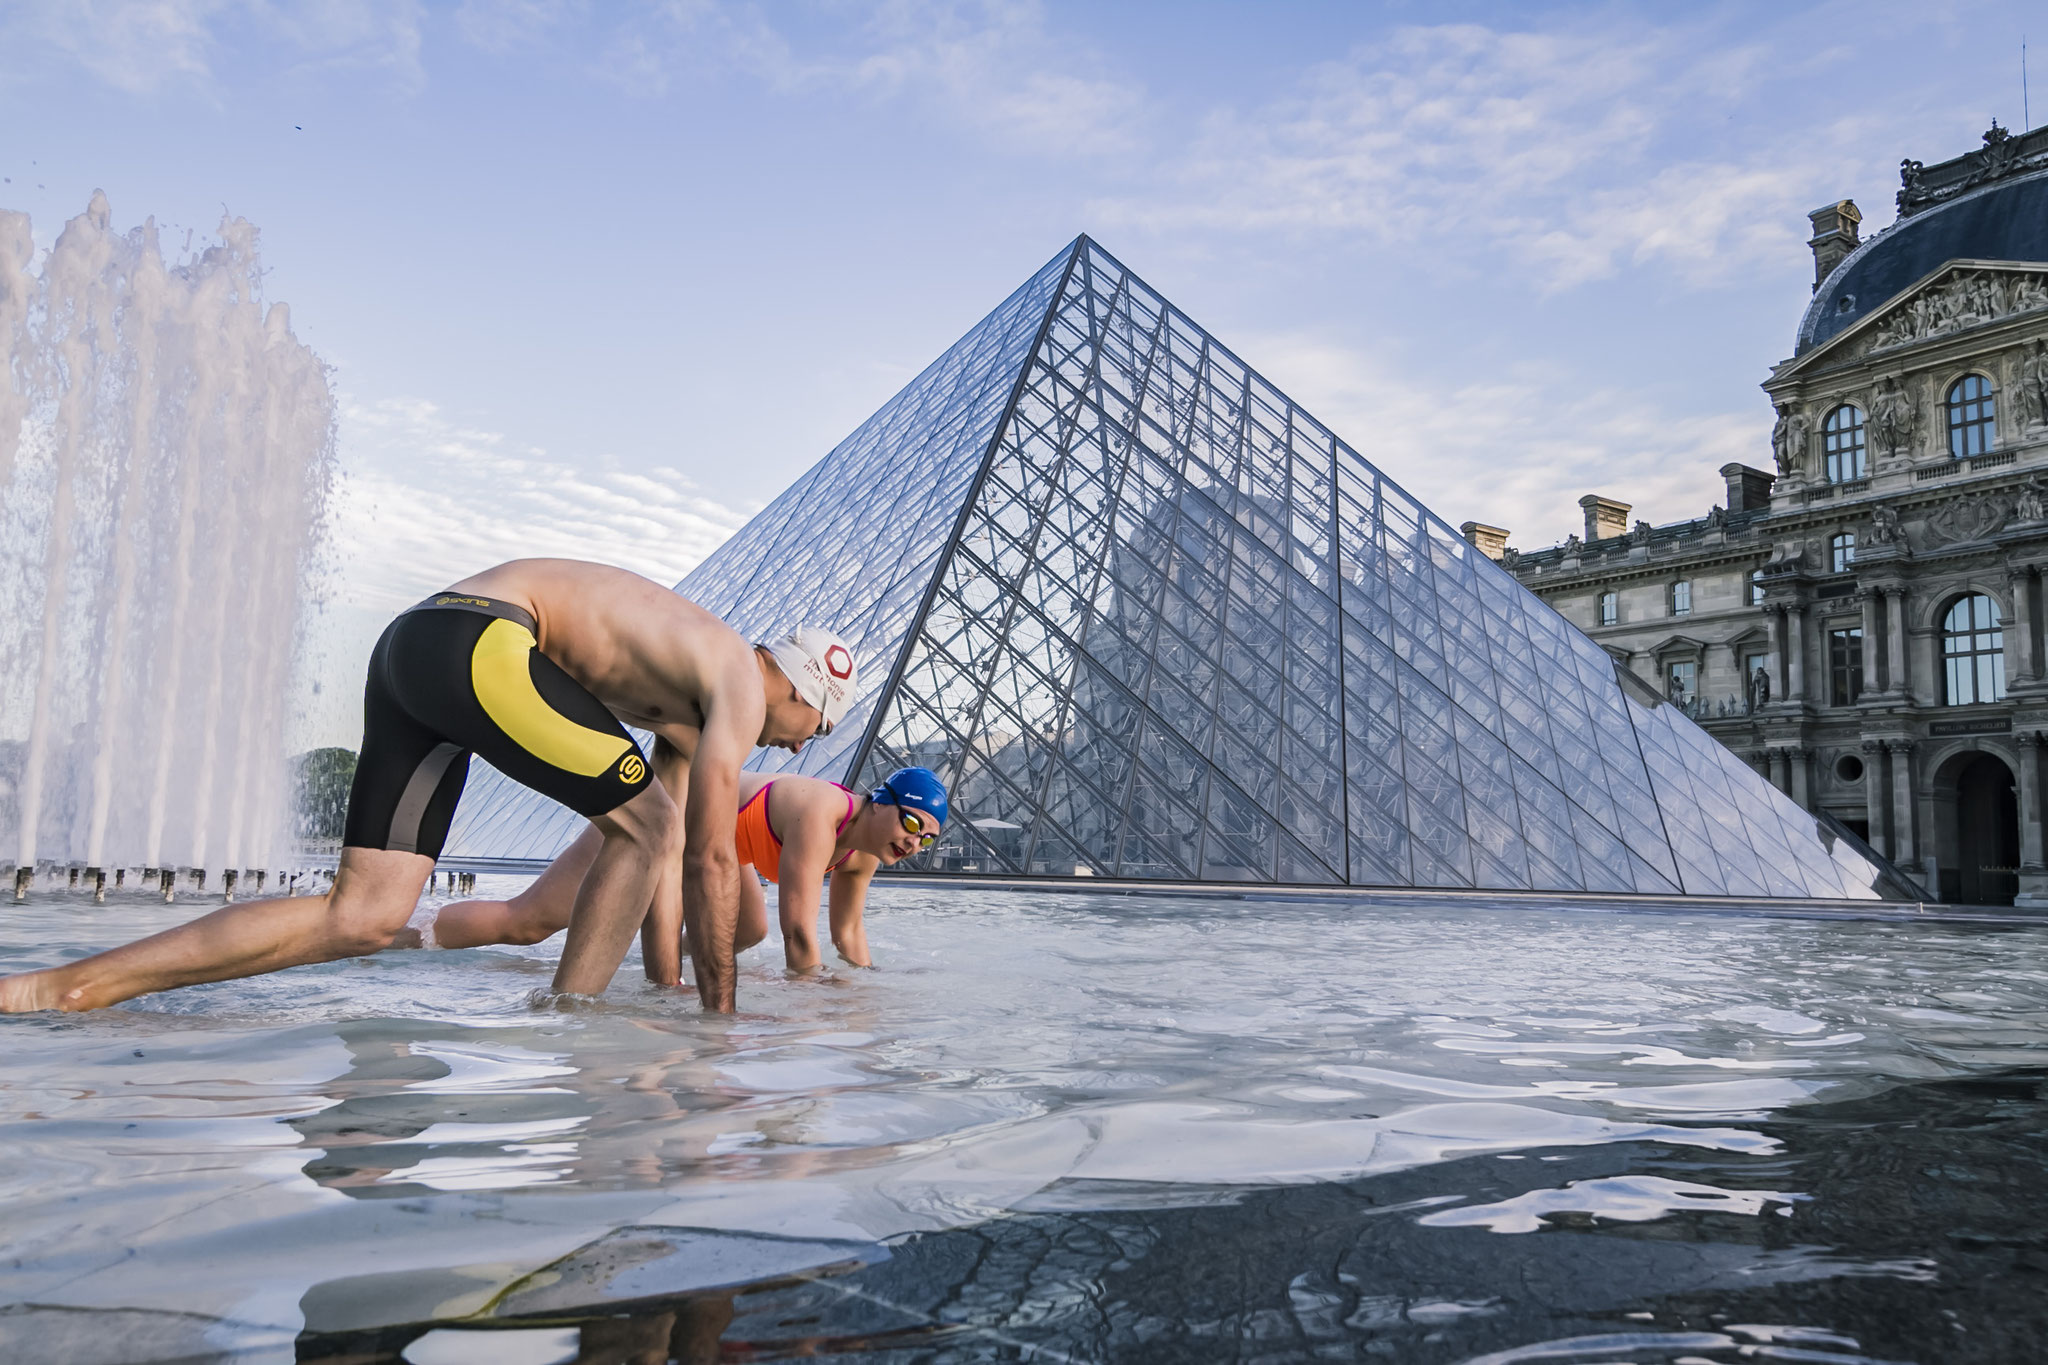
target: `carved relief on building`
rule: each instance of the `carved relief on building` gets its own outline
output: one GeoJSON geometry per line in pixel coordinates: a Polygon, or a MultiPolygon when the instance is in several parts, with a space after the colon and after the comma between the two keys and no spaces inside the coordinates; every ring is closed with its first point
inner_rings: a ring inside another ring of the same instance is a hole
{"type": "Polygon", "coordinates": [[[2013,502],[2001,494],[1984,494],[1978,496],[1958,498],[1935,507],[1925,515],[1922,532],[1923,544],[1929,549],[1985,539],[2003,528],[2013,515],[2013,502]]]}
{"type": "Polygon", "coordinates": [[[1881,316],[1862,350],[1877,351],[1951,333],[2010,316],[2048,308],[2048,279],[2034,272],[1965,269],[1908,298],[1881,316]]]}

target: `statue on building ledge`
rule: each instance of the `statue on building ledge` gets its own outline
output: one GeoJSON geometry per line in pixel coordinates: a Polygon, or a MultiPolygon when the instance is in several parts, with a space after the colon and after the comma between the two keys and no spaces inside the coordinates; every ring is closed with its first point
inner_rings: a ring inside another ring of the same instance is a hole
{"type": "Polygon", "coordinates": [[[2036,339],[2032,350],[2020,366],[2020,395],[2023,418],[2028,430],[2038,430],[2048,425],[2048,340],[2036,339]]]}
{"type": "Polygon", "coordinates": [[[1906,538],[1899,515],[1896,510],[1888,506],[1879,506],[1872,511],[1873,524],[1866,536],[1871,547],[1894,547],[1907,548],[1906,538]]]}
{"type": "Polygon", "coordinates": [[[1771,684],[1769,675],[1766,669],[1760,665],[1752,671],[1748,688],[1750,709],[1752,713],[1759,711],[1769,704],[1771,692],[1771,684]]]}
{"type": "Polygon", "coordinates": [[[1804,417],[1793,412],[1789,406],[1780,406],[1777,410],[1779,415],[1771,436],[1773,452],[1780,476],[1799,474],[1802,470],[1804,452],[1808,443],[1808,423],[1804,417]]]}
{"type": "Polygon", "coordinates": [[[1894,458],[1909,449],[1915,420],[1914,404],[1902,390],[1896,377],[1887,377],[1871,402],[1871,422],[1879,448],[1887,458],[1894,458]]]}
{"type": "Polygon", "coordinates": [[[2013,520],[2021,522],[2038,522],[2048,515],[2048,488],[2044,488],[2040,474],[2035,474],[2015,494],[2013,520]]]}

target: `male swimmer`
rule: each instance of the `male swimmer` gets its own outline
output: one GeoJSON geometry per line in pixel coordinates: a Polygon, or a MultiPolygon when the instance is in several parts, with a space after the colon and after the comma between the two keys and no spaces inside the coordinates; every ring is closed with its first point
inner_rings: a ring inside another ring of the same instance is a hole
{"type": "Polygon", "coordinates": [[[460,582],[397,616],[372,651],[365,692],[365,734],[350,796],[338,873],[325,896],[238,903],[154,936],[67,965],[0,979],[0,1012],[98,1008],[149,992],[376,952],[407,923],[442,848],[474,752],[513,779],[589,818],[597,838],[571,897],[568,938],[552,986],[557,993],[599,994],[608,986],[636,930],[644,928],[649,975],[670,985],[679,979],[678,931],[687,907],[699,993],[709,1010],[734,1009],[734,947],[742,885],[731,823],[741,765],[756,744],[796,750],[842,718],[854,689],[854,664],[846,645],[828,632],[806,628],[774,646],[753,646],[704,609],[649,580],[618,568],[570,560],[511,561],[460,582]],[[654,732],[652,769],[622,721],[654,732]]]}
{"type": "MultiPolygon", "coordinates": [[[[816,928],[820,886],[830,874],[828,925],[840,958],[856,967],[872,967],[864,931],[864,905],[875,870],[932,846],[949,813],[946,789],[928,768],[900,768],[863,799],[837,784],[805,776],[741,774],[735,841],[743,875],[735,950],[744,951],[766,936],[765,896],[750,869],[778,885],[778,912],[788,969],[808,973],[820,967],[816,928]]],[[[522,893],[510,901],[469,901],[445,905],[415,932],[420,946],[452,948],[541,942],[570,924],[573,891],[600,848],[595,830],[587,830],[522,893]]],[[[403,934],[393,946],[413,946],[403,934]]]]}

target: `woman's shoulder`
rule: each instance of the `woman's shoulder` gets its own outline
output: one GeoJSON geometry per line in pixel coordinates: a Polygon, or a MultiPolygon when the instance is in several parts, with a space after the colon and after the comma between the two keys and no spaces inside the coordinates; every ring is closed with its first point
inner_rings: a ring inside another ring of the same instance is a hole
{"type": "Polygon", "coordinates": [[[834,828],[845,815],[850,792],[839,784],[817,778],[798,775],[786,775],[775,779],[774,799],[778,813],[786,811],[800,814],[802,818],[827,820],[834,828]]]}

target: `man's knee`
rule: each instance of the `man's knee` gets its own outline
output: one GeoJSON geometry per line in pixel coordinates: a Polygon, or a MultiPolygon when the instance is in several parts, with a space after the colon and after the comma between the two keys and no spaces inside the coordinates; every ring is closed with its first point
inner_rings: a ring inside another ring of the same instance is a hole
{"type": "Polygon", "coordinates": [[[343,913],[331,921],[330,944],[338,957],[370,956],[390,947],[396,935],[404,926],[404,919],[393,923],[388,916],[343,913]]]}
{"type": "Polygon", "coordinates": [[[565,926],[550,922],[546,916],[532,912],[522,913],[516,910],[508,919],[505,940],[510,945],[534,945],[544,941],[565,926]]]}
{"type": "Polygon", "coordinates": [[[401,904],[384,904],[334,896],[329,903],[328,928],[329,948],[336,957],[372,955],[391,946],[397,934],[407,926],[411,907],[401,904]]]}

